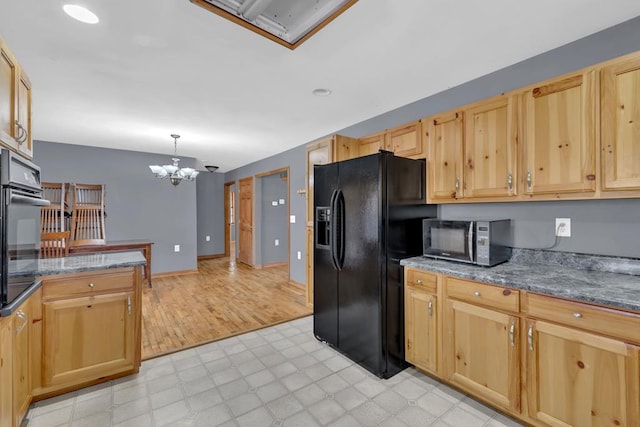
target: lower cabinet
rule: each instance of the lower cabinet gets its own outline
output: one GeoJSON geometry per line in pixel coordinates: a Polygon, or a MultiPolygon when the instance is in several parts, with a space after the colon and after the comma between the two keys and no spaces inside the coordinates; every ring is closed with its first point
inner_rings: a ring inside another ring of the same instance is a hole
{"type": "Polygon", "coordinates": [[[42,331],[39,378],[34,383],[34,398],[40,399],[112,378],[137,372],[140,366],[141,326],[141,299],[140,295],[141,267],[89,272],[47,277],[43,280],[42,331]]]}
{"type": "Polygon", "coordinates": [[[132,292],[128,292],[59,300],[44,303],[44,319],[45,323],[43,353],[43,387],[55,385],[62,386],[76,384],[134,369],[134,319],[133,306],[134,296],[132,292]]]}
{"type": "Polygon", "coordinates": [[[13,427],[13,342],[14,338],[13,329],[13,316],[0,318],[0,427],[13,427]]]}
{"type": "Polygon", "coordinates": [[[600,336],[547,322],[527,319],[528,350],[527,355],[527,372],[529,415],[547,425],[554,426],[640,426],[639,364],[640,366],[639,348],[617,340],[600,336]]]}
{"type": "Polygon", "coordinates": [[[32,323],[32,304],[35,298],[37,300],[41,290],[38,290],[12,314],[13,322],[13,332],[14,336],[13,351],[13,410],[15,426],[19,426],[26,413],[31,402],[32,395],[31,374],[31,365],[32,351],[31,347],[32,323]]]}
{"type": "Polygon", "coordinates": [[[519,318],[490,309],[455,300],[448,300],[446,317],[447,341],[445,347],[447,380],[500,407],[514,411],[520,411],[520,347],[518,339],[519,318]]]}
{"type": "Polygon", "coordinates": [[[442,275],[410,268],[405,268],[405,312],[406,360],[420,369],[531,425],[559,427],[609,426],[640,427],[640,314],[621,311],[442,275]],[[442,312],[430,311],[430,300],[436,308],[436,297],[441,299],[442,312]],[[434,369],[438,361],[437,356],[441,358],[442,369],[434,369]]]}
{"type": "Polygon", "coordinates": [[[419,289],[407,287],[405,291],[405,359],[417,367],[432,373],[437,373],[437,298],[436,296],[419,289]]]}

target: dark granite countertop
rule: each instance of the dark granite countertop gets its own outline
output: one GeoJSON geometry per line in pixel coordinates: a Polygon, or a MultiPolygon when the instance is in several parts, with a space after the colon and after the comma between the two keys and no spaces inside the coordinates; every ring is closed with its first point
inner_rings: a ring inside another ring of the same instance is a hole
{"type": "Polygon", "coordinates": [[[97,253],[82,255],[75,255],[67,257],[43,259],[39,260],[37,276],[44,276],[73,273],[97,270],[131,267],[146,264],[146,260],[142,253],[138,251],[131,251],[127,252],[113,252],[97,253]]]}
{"type": "MultiPolygon", "coordinates": [[[[47,276],[99,270],[111,269],[136,266],[146,264],[146,260],[140,251],[131,251],[129,252],[116,252],[98,253],[83,255],[73,255],[68,257],[41,259],[38,262],[36,276],[47,276]]],[[[40,288],[43,283],[38,280],[10,304],[0,308],[0,317],[4,317],[11,314],[32,294],[40,288]]],[[[16,264],[12,268],[13,274],[17,276],[25,275],[29,276],[33,275],[34,263],[32,262],[10,261],[16,264]]]]}
{"type": "Polygon", "coordinates": [[[511,261],[492,267],[484,267],[450,261],[440,260],[420,256],[402,260],[401,265],[445,274],[451,276],[504,286],[532,292],[627,310],[640,312],[640,260],[633,259],[586,256],[575,254],[560,255],[562,260],[553,259],[533,253],[523,254],[517,252],[511,261]],[[583,261],[588,257],[588,267],[583,261]]]}

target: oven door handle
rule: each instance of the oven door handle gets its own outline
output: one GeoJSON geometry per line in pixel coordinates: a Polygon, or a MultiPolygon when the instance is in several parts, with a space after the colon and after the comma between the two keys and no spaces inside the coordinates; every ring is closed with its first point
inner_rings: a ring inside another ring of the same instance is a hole
{"type": "Polygon", "coordinates": [[[46,200],[47,199],[36,198],[10,193],[9,204],[19,204],[26,205],[39,206],[43,207],[50,206],[50,201],[46,200]]]}

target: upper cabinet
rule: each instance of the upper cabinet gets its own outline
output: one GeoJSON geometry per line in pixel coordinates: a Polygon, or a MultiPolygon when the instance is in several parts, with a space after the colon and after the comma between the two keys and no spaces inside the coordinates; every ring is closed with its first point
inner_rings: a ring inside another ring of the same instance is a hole
{"type": "Polygon", "coordinates": [[[397,156],[412,158],[425,158],[423,139],[421,134],[423,134],[421,121],[418,121],[406,124],[390,129],[385,132],[385,150],[393,152],[397,156]]]}
{"type": "Polygon", "coordinates": [[[603,190],[640,190],[640,57],[636,57],[615,62],[601,70],[601,155],[603,190]]]}
{"type": "Polygon", "coordinates": [[[306,146],[306,172],[307,180],[306,184],[307,206],[307,224],[312,226],[314,201],[313,197],[314,185],[313,166],[325,164],[347,159],[357,157],[358,145],[358,140],[340,135],[334,135],[334,136],[320,140],[306,146]]]}
{"type": "Polygon", "coordinates": [[[512,196],[517,194],[517,131],[518,127],[517,100],[516,96],[501,96],[474,105],[464,110],[465,122],[464,149],[464,197],[491,197],[512,196]]]}
{"type": "Polygon", "coordinates": [[[357,140],[357,154],[353,157],[359,157],[377,153],[381,149],[385,148],[385,136],[384,132],[380,132],[357,140]]]}
{"type": "Polygon", "coordinates": [[[428,199],[429,203],[451,201],[463,196],[462,152],[463,140],[463,112],[452,112],[427,119],[423,121],[426,128],[425,134],[428,148],[428,156],[429,162],[427,168],[428,190],[428,199]]]}
{"type": "Polygon", "coordinates": [[[31,126],[31,84],[28,77],[4,42],[0,38],[0,143],[5,146],[31,159],[33,150],[31,126]]]}
{"type": "Polygon", "coordinates": [[[595,78],[596,71],[591,69],[581,73],[550,82],[526,91],[522,94],[524,141],[524,191],[528,194],[539,194],[581,192],[592,192],[596,190],[596,142],[595,105],[596,101],[595,78]]]}

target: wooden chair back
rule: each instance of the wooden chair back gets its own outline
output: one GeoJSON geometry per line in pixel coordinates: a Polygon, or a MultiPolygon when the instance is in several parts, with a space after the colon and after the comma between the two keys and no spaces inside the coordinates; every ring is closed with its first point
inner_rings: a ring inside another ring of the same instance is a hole
{"type": "Polygon", "coordinates": [[[62,232],[47,232],[41,233],[41,258],[47,258],[69,256],[69,243],[70,231],[64,231],[62,232]]]}
{"type": "Polygon", "coordinates": [[[71,246],[98,245],[106,244],[104,214],[104,185],[76,184],[72,184],[72,191],[71,246]]]}
{"type": "Polygon", "coordinates": [[[42,183],[43,193],[43,197],[51,202],[50,206],[41,208],[41,232],[44,233],[65,231],[67,229],[66,224],[65,210],[67,206],[66,199],[66,189],[67,187],[65,183],[46,183],[42,183]]]}

